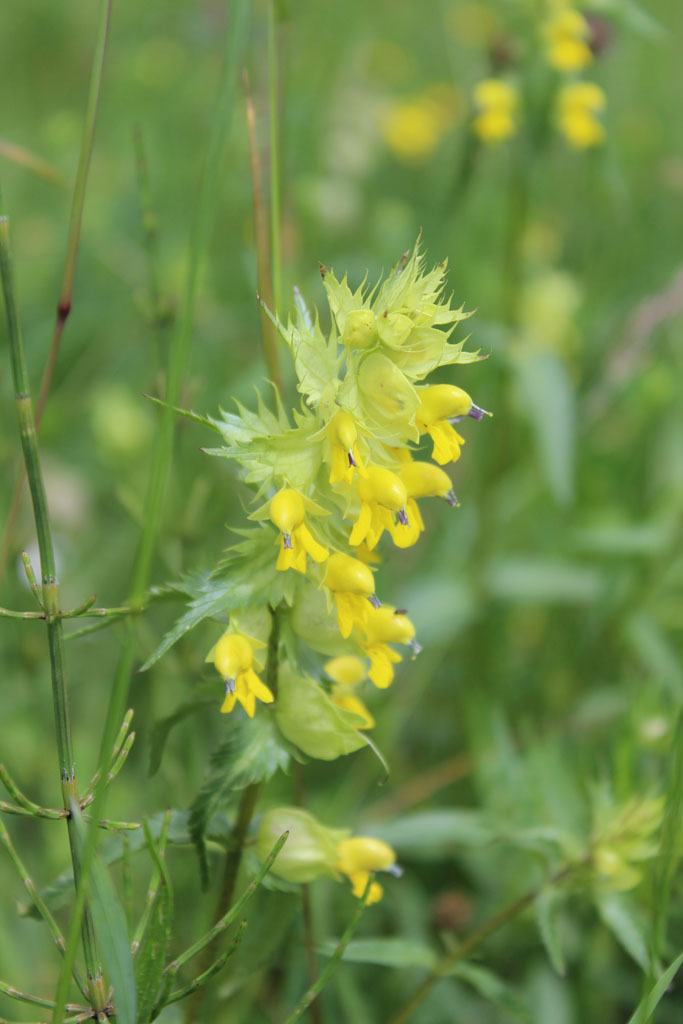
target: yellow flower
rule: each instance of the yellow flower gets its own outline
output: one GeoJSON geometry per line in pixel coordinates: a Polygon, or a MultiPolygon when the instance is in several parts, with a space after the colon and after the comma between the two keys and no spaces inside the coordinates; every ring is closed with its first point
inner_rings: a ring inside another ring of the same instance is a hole
{"type": "Polygon", "coordinates": [[[451,385],[433,385],[419,390],[420,405],[416,414],[415,421],[420,433],[428,432],[434,443],[432,458],[440,465],[459,459],[461,445],[466,442],[455,430],[449,420],[453,419],[457,420],[467,416],[480,420],[486,412],[473,404],[469,395],[459,387],[451,385]]]}
{"type": "Polygon", "coordinates": [[[398,104],[387,114],[382,127],[385,140],[389,148],[398,159],[406,163],[419,163],[427,161],[436,148],[441,138],[443,129],[441,112],[436,104],[425,98],[420,97],[413,100],[398,104]]]}
{"type": "Polygon", "coordinates": [[[331,700],[338,706],[354,713],[363,719],[363,724],[357,727],[361,729],[374,728],[375,720],[363,702],[355,694],[354,687],[366,679],[367,671],[364,661],[354,655],[343,655],[328,661],[324,666],[324,671],[336,684],[332,689],[331,700]]]}
{"type": "Polygon", "coordinates": [[[370,602],[374,594],[374,581],[372,573],[366,564],[357,559],[343,553],[335,553],[330,556],[324,583],[334,595],[336,604],[339,629],[344,639],[349,636],[354,625],[364,628],[367,612],[372,606],[370,602]]]}
{"type": "Polygon", "coordinates": [[[232,711],[237,700],[241,703],[249,717],[253,717],[257,698],[264,703],[272,703],[274,699],[272,692],[259,678],[252,666],[254,662],[254,652],[252,644],[247,638],[237,633],[226,631],[208,655],[207,660],[212,662],[225,681],[226,693],[221,709],[221,713],[228,713],[232,711]]]}
{"type": "Polygon", "coordinates": [[[605,95],[602,89],[594,83],[586,82],[577,82],[566,86],[561,90],[558,100],[558,120],[559,128],[571,145],[577,148],[587,148],[601,143],[604,138],[604,128],[598,117],[604,110],[606,103],[605,95]]]}
{"type": "Polygon", "coordinates": [[[328,425],[328,437],[332,444],[332,467],[329,479],[330,484],[344,482],[348,484],[352,483],[354,469],[358,469],[361,474],[365,474],[365,469],[358,453],[357,444],[358,435],[355,423],[351,415],[341,410],[333,416],[328,425]]]}
{"type": "Polygon", "coordinates": [[[510,84],[498,78],[483,79],[476,85],[473,94],[474,102],[477,112],[473,122],[474,131],[483,142],[492,143],[502,141],[515,133],[516,129],[514,117],[517,105],[517,92],[510,84]]]}
{"type": "Polygon", "coordinates": [[[406,512],[410,526],[404,527],[399,524],[393,524],[391,534],[395,544],[400,547],[412,546],[418,539],[425,526],[416,499],[435,496],[445,498],[454,508],[459,504],[452,488],[451,480],[443,470],[430,463],[409,460],[402,465],[399,475],[405,486],[408,496],[406,504],[406,512]]]}
{"type": "Polygon", "coordinates": [[[281,532],[281,547],[276,566],[278,570],[294,569],[302,574],[306,573],[306,557],[307,553],[315,562],[323,562],[328,556],[327,550],[315,540],[305,524],[305,506],[301,495],[293,489],[285,488],[276,494],[272,500],[269,511],[270,519],[281,532]]]}
{"type": "MultiPolygon", "coordinates": [[[[400,870],[396,864],[396,856],[394,851],[389,845],[378,839],[370,837],[355,837],[341,840],[337,845],[338,860],[334,867],[350,879],[353,893],[358,899],[363,895],[371,872],[381,870],[399,874],[400,870]]],[[[368,905],[380,900],[383,894],[382,886],[375,882],[372,882],[366,901],[368,905]]]]}
{"type": "Polygon", "coordinates": [[[592,53],[589,45],[590,35],[590,25],[581,13],[571,8],[567,8],[559,11],[546,22],[544,29],[547,59],[550,65],[560,71],[567,72],[579,71],[592,60],[592,53]]]}
{"type": "Polygon", "coordinates": [[[394,676],[393,664],[400,662],[403,657],[388,644],[393,643],[410,644],[415,652],[420,651],[415,639],[415,628],[407,615],[385,605],[375,609],[371,608],[367,618],[366,627],[367,639],[363,646],[370,659],[369,679],[379,688],[386,688],[392,683],[394,676]]]}
{"type": "Polygon", "coordinates": [[[355,546],[366,540],[370,550],[375,547],[385,529],[389,530],[393,524],[393,514],[397,513],[400,521],[407,525],[408,520],[405,511],[407,496],[405,486],[396,474],[382,467],[370,466],[367,470],[366,476],[358,479],[357,491],[360,502],[360,512],[349,539],[350,545],[355,546]]]}

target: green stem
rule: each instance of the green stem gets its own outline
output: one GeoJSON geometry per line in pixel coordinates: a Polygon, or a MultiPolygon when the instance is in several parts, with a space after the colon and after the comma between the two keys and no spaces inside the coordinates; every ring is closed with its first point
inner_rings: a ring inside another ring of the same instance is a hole
{"type": "MultiPolygon", "coordinates": [[[[2,215],[0,219],[0,265],[9,332],[10,352],[16,407],[25,467],[32,501],[40,557],[42,584],[42,601],[45,612],[51,668],[52,689],[63,805],[68,812],[71,799],[78,799],[78,795],[64,664],[62,623],[59,613],[59,594],[54,552],[29,385],[29,380],[18,313],[9,236],[8,216],[2,215]]],[[[82,940],[88,973],[92,983],[92,997],[96,1008],[104,1008],[107,1004],[91,916],[88,912],[83,915],[82,940]]],[[[72,818],[67,817],[74,881],[78,884],[80,861],[72,818]]],[[[68,978],[66,973],[64,997],[65,1001],[68,978]]],[[[61,1020],[63,1009],[57,1019],[61,1020]]]]}
{"type": "Polygon", "coordinates": [[[329,980],[342,958],[344,952],[355,931],[365,909],[370,890],[375,876],[370,873],[364,892],[358,901],[356,909],[329,962],[315,982],[311,985],[295,1008],[291,1015],[286,1019],[285,1024],[294,1024],[312,1004],[329,980]]]}
{"type": "Polygon", "coordinates": [[[269,0],[268,13],[268,47],[269,69],[270,129],[270,198],[271,260],[274,311],[279,317],[282,313],[281,307],[282,279],[281,241],[280,184],[279,134],[279,68],[277,0],[269,0]]]}
{"type": "MultiPolygon", "coordinates": [[[[206,253],[213,220],[213,212],[220,182],[222,159],[231,124],[235,87],[235,73],[245,43],[250,0],[235,0],[229,4],[224,45],[224,62],[211,129],[190,243],[184,303],[169,349],[165,399],[150,475],[150,482],[146,500],[143,530],[134,565],[129,604],[133,609],[142,608],[146,594],[154,550],[159,536],[166,489],[173,457],[175,416],[173,407],[177,405],[194,322],[200,272],[206,253]]],[[[102,818],[106,785],[105,766],[125,704],[127,692],[134,664],[137,633],[134,622],[128,619],[124,633],[122,654],[111,690],[100,753],[100,779],[95,791],[92,813],[94,819],[102,818]]],[[[84,912],[88,879],[97,841],[97,829],[90,827],[83,853],[83,884],[78,887],[67,939],[67,951],[55,998],[57,1004],[56,1021],[65,1001],[69,970],[75,956],[79,923],[84,912]]]]}
{"type": "MultiPolygon", "coordinates": [[[[39,426],[50,389],[63,331],[71,306],[76,263],[79,245],[88,175],[93,147],[102,82],[112,0],[101,0],[81,145],[71,208],[66,252],[53,336],[41,382],[35,413],[36,431],[39,426]]],[[[22,471],[16,482],[0,555],[0,579],[3,573],[9,553],[12,532],[19,512],[24,480],[22,471]]]]}
{"type": "Polygon", "coordinates": [[[563,881],[581,865],[573,863],[565,865],[556,872],[550,880],[541,887],[535,887],[510,904],[483,924],[451,952],[444,956],[398,1012],[391,1019],[389,1024],[405,1024],[410,1018],[417,1007],[438,981],[452,970],[455,966],[463,961],[488,938],[530,906],[548,885],[556,885],[563,881]]]}

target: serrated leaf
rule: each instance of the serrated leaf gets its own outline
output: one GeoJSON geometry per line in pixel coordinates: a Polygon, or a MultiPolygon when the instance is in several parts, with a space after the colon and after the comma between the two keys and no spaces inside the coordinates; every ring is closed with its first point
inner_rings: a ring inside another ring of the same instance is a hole
{"type": "Polygon", "coordinates": [[[145,832],[147,843],[159,874],[159,887],[154,900],[148,924],[137,955],[135,976],[137,999],[137,1024],[149,1024],[158,994],[165,966],[166,955],[173,919],[173,895],[170,878],[161,853],[155,845],[148,827],[145,822],[145,832]]]}
{"type": "Polygon", "coordinates": [[[290,755],[280,738],[274,719],[267,709],[260,709],[260,713],[252,720],[235,719],[229,723],[231,731],[211,755],[208,774],[190,809],[189,830],[199,858],[201,877],[204,885],[208,880],[208,867],[205,838],[212,818],[217,811],[227,803],[232,794],[254,783],[267,780],[279,770],[286,771],[289,765],[290,755]]]}
{"type": "Polygon", "coordinates": [[[551,492],[558,503],[565,505],[572,499],[574,490],[575,403],[573,386],[567,367],[561,359],[551,352],[528,349],[519,354],[513,363],[525,412],[532,427],[542,471],[551,492]]]}
{"type": "Polygon", "coordinates": [[[601,893],[595,902],[601,918],[621,946],[644,971],[648,971],[649,959],[646,924],[640,915],[636,906],[624,893],[601,893]]]}
{"type": "Polygon", "coordinates": [[[564,955],[558,929],[557,910],[558,901],[556,892],[550,886],[542,889],[534,902],[534,908],[540,936],[552,966],[559,976],[564,977],[566,972],[566,967],[564,955]]]}
{"type": "Polygon", "coordinates": [[[652,1019],[655,1009],[669,988],[683,961],[683,953],[681,953],[660,976],[654,986],[642,999],[627,1024],[647,1024],[652,1019]]]}
{"type": "Polygon", "coordinates": [[[469,848],[484,846],[496,837],[479,812],[467,809],[457,810],[440,810],[420,812],[403,816],[392,821],[373,824],[371,834],[386,841],[400,854],[417,858],[440,859],[449,851],[465,847],[469,848]]]}
{"type": "MultiPolygon", "coordinates": [[[[135,978],[125,915],[108,872],[97,852],[92,861],[90,881],[90,906],[106,980],[113,988],[116,1017],[120,1024],[136,1024],[136,999],[135,978]]],[[[76,824],[77,841],[82,845],[85,840],[86,828],[78,806],[72,801],[71,808],[73,819],[76,824]]]]}
{"type": "MultiPolygon", "coordinates": [[[[417,967],[432,970],[438,962],[437,954],[425,944],[405,939],[377,937],[351,940],[344,951],[342,958],[346,962],[365,963],[397,968],[417,967]]],[[[339,941],[333,939],[325,942],[318,948],[321,955],[328,957],[333,956],[339,941]]]]}

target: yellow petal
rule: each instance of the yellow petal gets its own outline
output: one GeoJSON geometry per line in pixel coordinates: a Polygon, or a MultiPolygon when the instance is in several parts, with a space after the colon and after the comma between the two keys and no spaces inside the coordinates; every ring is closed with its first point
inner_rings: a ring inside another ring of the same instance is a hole
{"type": "Polygon", "coordinates": [[[362,502],[359,515],[349,538],[350,545],[354,546],[358,545],[364,541],[370,528],[372,520],[372,509],[367,503],[362,502]]]}
{"type": "Polygon", "coordinates": [[[221,707],[220,712],[224,714],[232,711],[235,705],[237,698],[235,693],[226,692],[225,698],[221,707]]]}
{"type": "Polygon", "coordinates": [[[257,699],[264,703],[273,703],[274,697],[269,687],[263,683],[253,669],[249,669],[245,674],[245,682],[247,687],[254,695],[257,699]]]}
{"type": "Polygon", "coordinates": [[[285,547],[284,537],[281,537],[281,545],[276,565],[276,569],[282,571],[286,570],[290,568],[295,568],[296,554],[294,547],[285,547]]]}
{"type": "Polygon", "coordinates": [[[369,677],[378,688],[387,688],[393,682],[394,674],[392,662],[396,663],[402,660],[401,656],[391,648],[384,644],[368,646],[367,650],[371,663],[369,677]]]}
{"type": "Polygon", "coordinates": [[[330,553],[324,547],[315,540],[305,524],[301,524],[295,531],[296,538],[303,548],[310,556],[315,561],[319,563],[325,561],[330,553]]]}

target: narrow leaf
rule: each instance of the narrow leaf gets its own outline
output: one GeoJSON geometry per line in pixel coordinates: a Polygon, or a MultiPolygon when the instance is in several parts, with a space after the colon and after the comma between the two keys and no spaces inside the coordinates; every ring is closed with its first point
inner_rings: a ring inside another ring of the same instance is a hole
{"type": "Polygon", "coordinates": [[[683,953],[681,953],[660,976],[653,988],[649,991],[641,1001],[627,1024],[647,1024],[652,1018],[656,1008],[671,984],[683,961],[683,953]]]}

